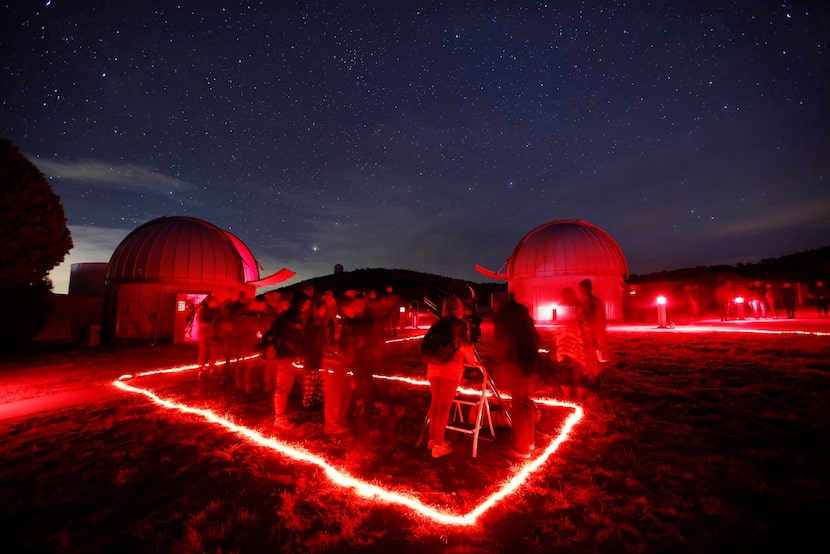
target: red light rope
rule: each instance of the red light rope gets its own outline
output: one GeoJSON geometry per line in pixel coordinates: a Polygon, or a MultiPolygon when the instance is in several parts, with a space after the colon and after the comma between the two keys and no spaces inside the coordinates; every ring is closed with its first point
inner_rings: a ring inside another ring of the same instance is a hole
{"type": "MultiPolygon", "coordinates": [[[[264,436],[257,431],[234,423],[206,409],[200,409],[159,397],[152,391],[131,385],[124,381],[134,378],[127,374],[114,382],[115,386],[125,391],[143,395],[162,407],[201,417],[259,445],[298,461],[320,467],[333,483],[352,490],[362,497],[371,498],[384,503],[403,506],[441,524],[459,526],[473,526],[478,517],[518,489],[532,474],[540,469],[568,437],[573,428],[583,416],[583,409],[578,405],[551,399],[535,399],[543,405],[571,408],[573,412],[567,417],[558,433],[536,458],[523,465],[506,481],[499,485],[496,491],[488,496],[471,511],[465,514],[454,514],[424,504],[417,498],[409,494],[391,491],[349,475],[344,469],[335,467],[325,460],[299,445],[264,436]]],[[[139,373],[137,377],[196,369],[199,365],[189,365],[139,373]]],[[[417,385],[428,385],[426,381],[398,377],[377,375],[379,379],[398,380],[417,385]]]]}

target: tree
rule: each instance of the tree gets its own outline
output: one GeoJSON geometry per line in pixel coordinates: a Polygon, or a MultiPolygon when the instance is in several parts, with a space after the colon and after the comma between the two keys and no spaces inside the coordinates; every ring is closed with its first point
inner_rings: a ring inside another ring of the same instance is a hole
{"type": "Polygon", "coordinates": [[[53,191],[45,176],[7,139],[0,137],[0,307],[0,352],[7,352],[25,345],[46,325],[51,309],[51,281],[47,276],[48,272],[63,261],[73,245],[60,199],[53,191]]]}

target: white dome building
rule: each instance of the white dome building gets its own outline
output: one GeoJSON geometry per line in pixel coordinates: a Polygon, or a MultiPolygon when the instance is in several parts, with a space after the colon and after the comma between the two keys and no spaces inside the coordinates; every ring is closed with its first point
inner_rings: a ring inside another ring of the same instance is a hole
{"type": "Polygon", "coordinates": [[[142,338],[155,341],[164,339],[185,340],[185,323],[188,310],[199,304],[206,295],[213,294],[221,301],[225,298],[237,299],[241,292],[253,300],[258,286],[267,286],[279,283],[293,276],[295,272],[285,269],[265,278],[259,279],[259,266],[248,247],[234,235],[200,219],[176,216],[158,218],[141,225],[124,238],[112,254],[106,270],[103,333],[106,338],[142,338]]]}
{"type": "Polygon", "coordinates": [[[496,273],[477,265],[476,270],[489,277],[507,281],[509,293],[514,295],[515,299],[528,307],[537,323],[553,322],[557,317],[556,310],[561,301],[563,288],[570,287],[576,290],[580,281],[590,279],[593,285],[593,294],[604,301],[607,321],[623,321],[622,295],[624,282],[628,275],[627,263],[621,249],[611,237],[598,227],[580,220],[557,220],[537,227],[524,236],[514,249],[509,258],[496,273]]]}

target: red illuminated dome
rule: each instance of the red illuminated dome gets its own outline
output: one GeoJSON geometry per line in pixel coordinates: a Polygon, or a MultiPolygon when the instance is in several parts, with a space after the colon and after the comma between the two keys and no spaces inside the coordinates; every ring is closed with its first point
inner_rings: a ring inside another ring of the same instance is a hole
{"type": "Polygon", "coordinates": [[[143,224],[128,235],[114,251],[108,266],[106,282],[209,283],[213,285],[225,285],[241,284],[258,279],[259,274],[255,259],[248,248],[231,234],[205,221],[188,217],[162,217],[143,224]]]}
{"type": "Polygon", "coordinates": [[[600,228],[586,222],[577,220],[560,220],[541,225],[528,233],[515,248],[508,262],[507,273],[508,278],[551,275],[561,276],[566,275],[586,276],[607,275],[617,277],[627,275],[627,264],[622,251],[614,240],[600,228]]]}
{"type": "Polygon", "coordinates": [[[576,288],[582,279],[591,279],[593,292],[604,301],[607,320],[622,320],[622,285],[628,274],[627,263],[621,249],[611,237],[598,227],[580,220],[558,220],[537,227],[523,237],[497,273],[476,265],[479,272],[489,277],[508,281],[508,290],[516,299],[529,307],[535,319],[540,322],[555,320],[557,308],[563,297],[563,288],[576,288]]]}

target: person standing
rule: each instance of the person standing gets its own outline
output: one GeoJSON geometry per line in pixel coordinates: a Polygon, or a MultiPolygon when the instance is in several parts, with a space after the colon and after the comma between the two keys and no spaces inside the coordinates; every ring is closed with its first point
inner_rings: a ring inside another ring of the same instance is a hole
{"type": "Polygon", "coordinates": [[[697,299],[698,285],[685,285],[683,289],[686,295],[688,303],[689,323],[694,325],[697,320],[700,312],[700,305],[697,299]]]}
{"type": "Polygon", "coordinates": [[[198,324],[198,339],[199,343],[198,362],[199,369],[197,378],[202,379],[206,373],[213,375],[216,370],[216,361],[218,353],[218,344],[214,330],[214,321],[219,303],[217,298],[210,293],[202,302],[199,308],[197,316],[198,324]]]}
{"type": "MultiPolygon", "coordinates": [[[[594,360],[601,362],[605,361],[607,356],[606,314],[603,301],[594,295],[592,291],[592,283],[590,279],[583,279],[579,284],[578,291],[580,298],[586,331],[586,340],[593,353],[594,360]]],[[[595,368],[590,384],[598,388],[601,383],[601,367],[597,364],[593,364],[595,368]]]]}
{"type": "Polygon", "coordinates": [[[505,380],[505,386],[512,396],[510,412],[513,430],[511,444],[508,455],[520,459],[529,459],[532,451],[535,447],[535,404],[532,397],[537,379],[539,334],[527,307],[517,302],[511,293],[506,301],[496,312],[494,320],[494,349],[500,372],[505,380]]]}
{"type": "Polygon", "coordinates": [[[263,343],[273,345],[277,355],[275,384],[273,397],[274,415],[274,426],[285,430],[295,427],[285,415],[290,393],[297,375],[297,367],[302,359],[302,348],[306,313],[309,309],[311,301],[307,295],[301,292],[296,292],[292,297],[289,307],[274,323],[263,338],[263,343]]]}
{"type": "Polygon", "coordinates": [[[817,318],[828,318],[829,313],[828,298],[828,290],[825,284],[820,280],[815,283],[813,290],[813,295],[816,301],[817,313],[817,318]]]}
{"type": "Polygon", "coordinates": [[[787,314],[787,318],[792,319],[795,317],[796,292],[789,282],[783,284],[781,292],[782,300],[787,314]]]}
{"type": "Polygon", "coordinates": [[[333,319],[329,314],[329,305],[321,297],[314,304],[304,326],[303,349],[303,393],[302,404],[304,408],[312,409],[320,406],[323,402],[323,377],[321,372],[324,353],[331,348],[334,340],[334,324],[333,319]]]}
{"type": "Polygon", "coordinates": [[[345,297],[338,302],[338,311],[340,315],[340,324],[335,326],[335,341],[336,347],[329,350],[324,357],[324,434],[337,437],[345,435],[351,431],[351,425],[348,414],[352,391],[352,379],[351,372],[355,357],[355,351],[359,347],[360,337],[354,332],[362,307],[355,298],[345,297]]]}
{"type": "Polygon", "coordinates": [[[718,284],[715,290],[716,301],[718,305],[720,320],[723,322],[728,320],[729,314],[729,302],[730,302],[728,286],[728,282],[724,283],[718,284]]]}
{"type": "Polygon", "coordinates": [[[451,358],[447,361],[427,359],[427,378],[430,386],[431,400],[428,412],[429,424],[429,436],[428,447],[433,458],[440,458],[452,454],[452,448],[445,439],[446,428],[448,424],[451,408],[464,372],[464,366],[477,364],[469,337],[469,328],[467,322],[463,320],[464,310],[461,300],[455,296],[448,296],[443,300],[441,320],[432,326],[441,324],[449,329],[448,337],[455,350],[451,358]]]}
{"type": "Polygon", "coordinates": [[[351,333],[354,337],[354,345],[352,369],[353,377],[353,389],[352,396],[355,406],[355,417],[358,436],[370,433],[372,419],[375,414],[376,404],[383,404],[380,392],[375,382],[374,375],[382,370],[385,340],[383,334],[382,318],[376,309],[377,305],[367,299],[365,295],[357,294],[354,299],[354,304],[357,316],[352,321],[351,333]]]}
{"type": "Polygon", "coordinates": [[[566,398],[573,396],[581,400],[584,396],[586,386],[589,381],[589,363],[596,362],[596,357],[587,341],[587,320],[584,316],[582,306],[574,289],[566,286],[562,291],[562,297],[559,306],[562,316],[558,318],[555,332],[556,344],[556,358],[558,365],[557,377],[563,394],[566,398]]]}
{"type": "Polygon", "coordinates": [[[386,339],[396,338],[398,334],[398,327],[400,316],[400,301],[398,296],[394,291],[392,285],[387,285],[382,300],[384,315],[384,328],[386,339]]]}
{"type": "Polygon", "coordinates": [[[185,329],[185,337],[189,338],[191,337],[194,324],[199,307],[194,303],[188,299],[187,304],[187,311],[185,329]]]}
{"type": "Polygon", "coordinates": [[[760,281],[755,281],[750,288],[750,305],[753,312],[753,316],[757,319],[766,318],[766,303],[765,299],[766,289],[760,281]]]}
{"type": "Polygon", "coordinates": [[[773,319],[778,319],[777,310],[777,304],[776,293],[772,283],[766,283],[765,288],[765,300],[767,307],[768,311],[772,316],[773,319]]]}

